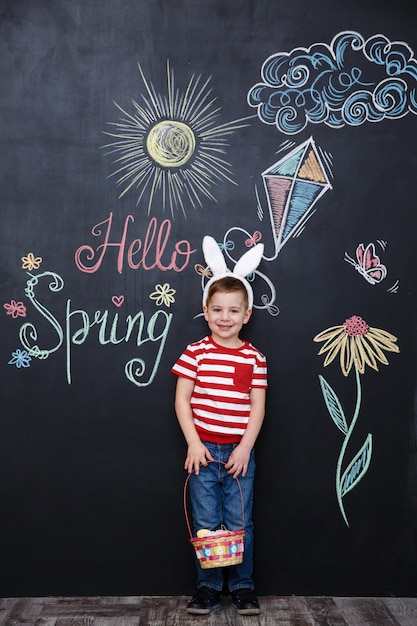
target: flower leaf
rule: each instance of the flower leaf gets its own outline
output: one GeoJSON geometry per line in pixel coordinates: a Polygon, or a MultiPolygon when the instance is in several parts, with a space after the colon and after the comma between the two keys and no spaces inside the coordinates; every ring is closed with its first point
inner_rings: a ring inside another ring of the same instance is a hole
{"type": "Polygon", "coordinates": [[[319,375],[320,384],[325,402],[329,412],[334,422],[339,429],[346,435],[348,431],[348,427],[347,425],[345,416],[339,400],[336,394],[331,387],[323,377],[319,375]]]}
{"type": "Polygon", "coordinates": [[[372,452],[372,434],[368,434],[364,444],[348,466],[342,476],[340,481],[341,497],[342,497],[356,486],[363,477],[368,469],[370,463],[372,452]]]}

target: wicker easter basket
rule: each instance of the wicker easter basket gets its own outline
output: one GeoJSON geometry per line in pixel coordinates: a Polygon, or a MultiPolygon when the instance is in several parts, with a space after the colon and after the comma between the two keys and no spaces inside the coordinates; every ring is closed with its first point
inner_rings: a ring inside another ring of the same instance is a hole
{"type": "MultiPolygon", "coordinates": [[[[184,490],[184,509],[186,521],[190,537],[190,541],[194,548],[200,566],[204,569],[221,567],[235,565],[241,563],[243,559],[245,530],[229,530],[225,529],[221,532],[203,537],[193,537],[187,509],[187,487],[190,476],[190,473],[185,481],[184,490]]],[[[244,526],[244,507],[242,490],[239,480],[236,478],[238,485],[242,503],[242,526],[244,526]]]]}

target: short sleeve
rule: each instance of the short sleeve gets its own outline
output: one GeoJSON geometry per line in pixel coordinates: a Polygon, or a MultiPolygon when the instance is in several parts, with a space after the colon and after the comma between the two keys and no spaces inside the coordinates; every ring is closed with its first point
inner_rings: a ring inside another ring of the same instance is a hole
{"type": "Polygon", "coordinates": [[[198,366],[197,361],[193,352],[189,345],[186,349],[171,368],[171,372],[176,375],[179,376],[194,380],[196,379],[198,366]]]}
{"type": "Polygon", "coordinates": [[[253,372],[252,387],[261,388],[268,388],[267,375],[267,362],[265,356],[260,353],[259,354],[256,359],[256,363],[253,372]]]}

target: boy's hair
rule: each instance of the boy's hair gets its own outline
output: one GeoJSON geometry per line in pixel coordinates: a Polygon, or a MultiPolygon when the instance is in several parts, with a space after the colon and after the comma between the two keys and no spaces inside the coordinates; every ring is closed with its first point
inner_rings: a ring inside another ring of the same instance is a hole
{"type": "Polygon", "coordinates": [[[244,298],[245,306],[245,310],[249,309],[248,308],[248,294],[246,289],[244,285],[241,280],[232,276],[224,276],[226,277],[220,278],[211,284],[208,290],[206,304],[207,307],[215,293],[222,292],[241,292],[244,298]]]}

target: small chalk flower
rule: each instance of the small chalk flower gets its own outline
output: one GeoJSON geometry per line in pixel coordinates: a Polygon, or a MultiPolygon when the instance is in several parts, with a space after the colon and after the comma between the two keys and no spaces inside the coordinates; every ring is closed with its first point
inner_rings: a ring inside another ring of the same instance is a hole
{"type": "Polygon", "coordinates": [[[40,257],[35,257],[33,253],[31,251],[26,257],[22,257],[22,269],[25,269],[31,271],[35,269],[39,269],[40,266],[42,262],[42,258],[40,257]]]}
{"type": "Polygon", "coordinates": [[[25,317],[26,315],[26,309],[25,305],[21,302],[16,302],[16,301],[12,299],[10,303],[6,303],[3,305],[6,310],[8,316],[9,315],[13,318],[21,317],[25,317]]]}
{"type": "Polygon", "coordinates": [[[150,299],[155,300],[157,307],[163,304],[168,307],[175,302],[174,294],[176,293],[176,290],[170,287],[169,283],[164,283],[163,285],[159,284],[155,285],[155,291],[150,294],[150,299]]]}
{"type": "Polygon", "coordinates": [[[12,358],[7,364],[14,365],[18,368],[24,367],[25,368],[30,367],[31,358],[26,350],[17,349],[16,351],[12,352],[12,358]]]}

